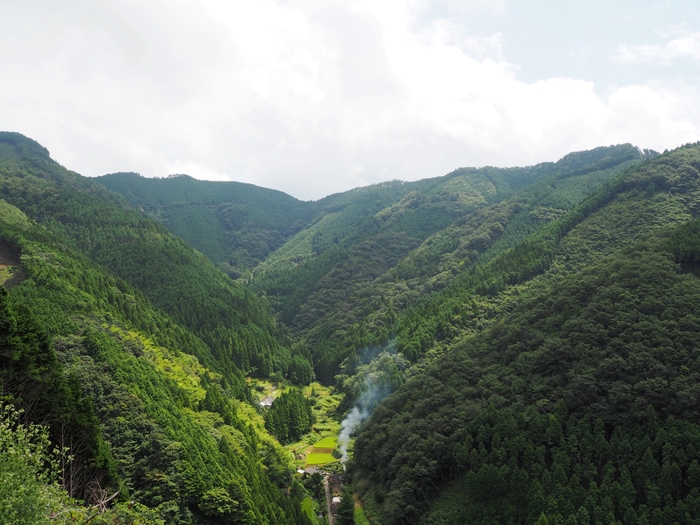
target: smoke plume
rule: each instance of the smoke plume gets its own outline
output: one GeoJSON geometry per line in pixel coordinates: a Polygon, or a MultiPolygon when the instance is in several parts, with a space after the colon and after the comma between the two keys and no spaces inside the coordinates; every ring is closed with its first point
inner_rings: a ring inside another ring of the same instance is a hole
{"type": "Polygon", "coordinates": [[[409,364],[401,354],[396,352],[396,343],[394,339],[384,347],[373,347],[367,348],[357,354],[354,360],[344,371],[347,375],[343,385],[344,389],[356,398],[355,404],[341,424],[341,431],[338,438],[339,448],[342,455],[341,460],[344,466],[348,459],[348,446],[352,435],[359,425],[370,416],[377,404],[399,386],[403,381],[403,372],[408,368],[409,364]]]}
{"type": "Polygon", "coordinates": [[[351,436],[359,424],[368,418],[379,401],[390,392],[386,385],[378,385],[375,381],[373,375],[369,374],[365,378],[365,388],[352,409],[341,424],[341,431],[338,437],[339,449],[342,455],[341,460],[344,466],[348,459],[348,447],[351,436]]]}

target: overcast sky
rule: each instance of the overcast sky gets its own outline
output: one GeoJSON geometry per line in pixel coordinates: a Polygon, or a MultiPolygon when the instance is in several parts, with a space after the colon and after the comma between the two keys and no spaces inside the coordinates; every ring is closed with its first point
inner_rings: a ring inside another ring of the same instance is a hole
{"type": "Polygon", "coordinates": [[[209,180],[238,180],[278,189],[303,199],[314,199],[349,188],[392,179],[412,180],[442,175],[460,166],[514,166],[556,160],[568,152],[625,142],[662,151],[700,139],[700,6],[697,0],[435,0],[6,0],[0,4],[0,129],[22,132],[48,148],[56,161],[86,176],[119,171],[136,171],[148,177],[182,173],[209,180]]]}

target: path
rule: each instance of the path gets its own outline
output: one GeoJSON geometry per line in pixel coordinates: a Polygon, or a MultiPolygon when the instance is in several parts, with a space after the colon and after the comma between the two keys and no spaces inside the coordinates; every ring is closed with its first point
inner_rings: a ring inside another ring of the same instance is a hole
{"type": "Polygon", "coordinates": [[[324,477],[324,486],[326,494],[327,505],[328,519],[329,525],[334,525],[334,518],[332,510],[332,501],[330,489],[327,477],[324,477]]]}

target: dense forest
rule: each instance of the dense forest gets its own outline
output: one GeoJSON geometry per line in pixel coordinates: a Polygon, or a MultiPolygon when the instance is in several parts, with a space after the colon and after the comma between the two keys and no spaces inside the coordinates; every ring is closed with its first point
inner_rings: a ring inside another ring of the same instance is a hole
{"type": "MultiPolygon", "coordinates": [[[[264,429],[264,417],[253,408],[243,373],[285,372],[292,354],[263,301],[216,270],[211,263],[157,223],[128,210],[119,197],[55,164],[41,146],[17,134],[2,134],[0,226],[3,290],[0,294],[2,329],[0,336],[1,398],[4,405],[1,458],[12,456],[15,441],[45,450],[49,459],[55,447],[55,474],[41,479],[34,498],[55,506],[66,498],[87,503],[86,523],[110,502],[118,502],[110,523],[130,523],[134,519],[157,523],[307,523],[300,509],[301,496],[286,454],[264,429]],[[33,425],[28,438],[17,422],[33,425]],[[130,501],[143,505],[142,513],[130,501]]],[[[72,512],[70,502],[57,513],[72,512]]]]}
{"type": "Polygon", "coordinates": [[[44,148],[19,134],[0,133],[0,259],[0,384],[3,407],[0,429],[0,454],[30,489],[27,493],[49,516],[58,513],[113,523],[308,523],[300,504],[305,497],[323,498],[318,480],[293,474],[290,447],[314,433],[314,402],[298,388],[317,380],[345,396],[334,417],[352,439],[339,520],[351,524],[353,494],[372,524],[700,524],[699,329],[700,283],[700,144],[660,154],[625,144],[572,153],[559,160],[521,168],[461,168],[444,176],[412,182],[392,181],[306,202],[275,191],[244,184],[197,181],[184,175],[155,180],[122,173],[87,180],[53,162],[44,148]],[[287,385],[269,408],[262,408],[248,385],[251,377],[287,385]],[[38,450],[43,462],[22,464],[9,450],[38,450]]]}
{"type": "Polygon", "coordinates": [[[695,314],[699,300],[694,262],[698,244],[696,216],[700,147],[693,145],[668,153],[620,175],[569,212],[502,253],[455,280],[447,289],[406,310],[418,330],[434,318],[441,329],[425,333],[426,347],[444,349],[438,356],[422,360],[422,369],[379,406],[356,440],[355,461],[362,492],[378,506],[384,523],[699,523],[698,445],[696,373],[698,366],[695,314]],[[482,318],[484,327],[472,326],[482,318]]]}

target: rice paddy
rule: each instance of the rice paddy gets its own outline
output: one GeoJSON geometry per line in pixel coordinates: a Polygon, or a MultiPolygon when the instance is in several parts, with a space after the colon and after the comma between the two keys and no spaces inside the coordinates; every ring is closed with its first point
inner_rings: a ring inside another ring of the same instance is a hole
{"type": "Polygon", "coordinates": [[[307,466],[318,466],[333,463],[339,460],[329,453],[317,453],[311,452],[307,455],[306,460],[307,466]]]}

